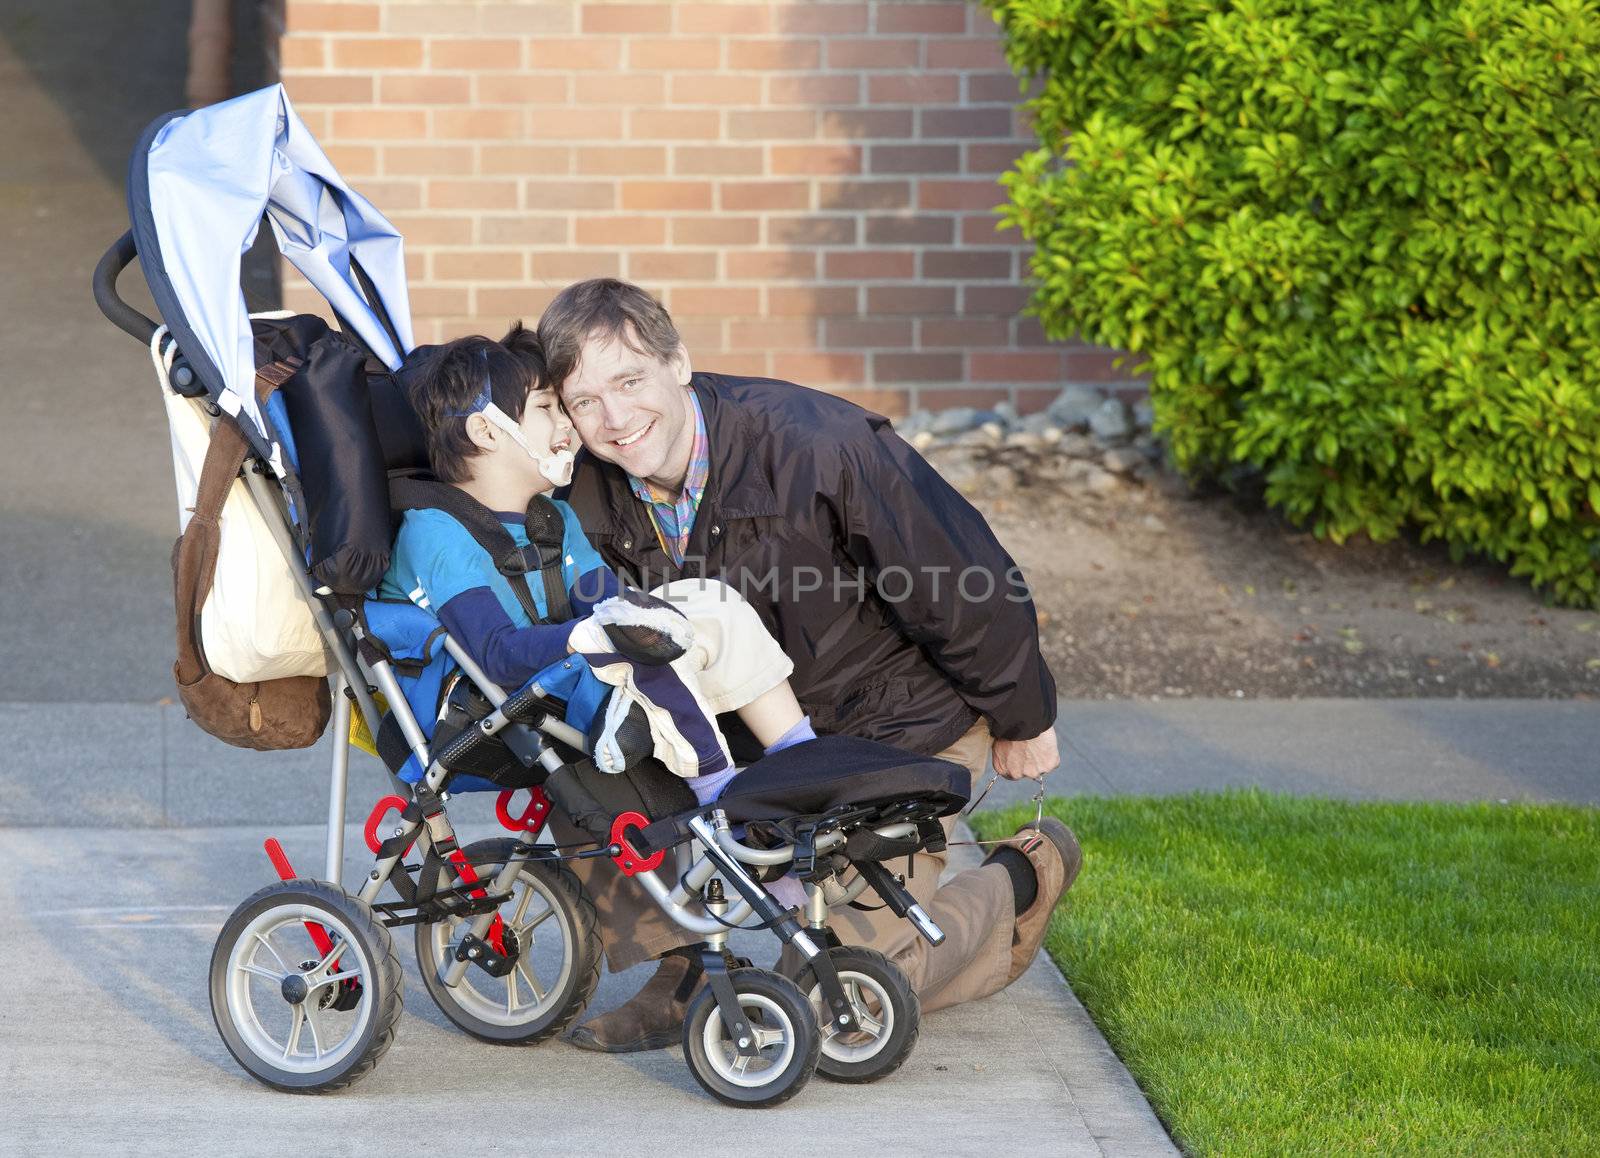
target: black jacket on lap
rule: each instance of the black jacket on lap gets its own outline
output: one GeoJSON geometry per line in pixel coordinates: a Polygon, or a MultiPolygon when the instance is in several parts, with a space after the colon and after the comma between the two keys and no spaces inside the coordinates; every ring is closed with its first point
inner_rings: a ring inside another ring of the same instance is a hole
{"type": "Polygon", "coordinates": [[[1040,652],[1035,612],[1017,569],[980,514],[879,416],[834,396],[780,381],[698,373],[691,379],[707,425],[711,469],[681,568],[660,547],[647,507],[635,497],[621,468],[582,453],[566,496],[598,552],[617,573],[644,588],[687,576],[721,579],[747,598],[795,665],[791,683],[819,732],[848,734],[930,754],[951,745],[983,715],[998,738],[1028,739],[1052,726],[1056,713],[1055,682],[1040,652]]]}

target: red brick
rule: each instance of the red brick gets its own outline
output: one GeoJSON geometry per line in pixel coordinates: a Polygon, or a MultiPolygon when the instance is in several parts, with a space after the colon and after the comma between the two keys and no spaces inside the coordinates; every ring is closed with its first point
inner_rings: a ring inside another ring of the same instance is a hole
{"type": "Polygon", "coordinates": [[[968,4],[960,2],[941,3],[880,3],[877,8],[876,31],[881,34],[888,33],[949,34],[966,32],[968,4]]]}
{"type": "Polygon", "coordinates": [[[965,216],[960,219],[959,237],[962,244],[972,246],[1007,246],[1014,249],[1026,247],[1030,244],[1015,227],[998,232],[1000,218],[997,212],[988,213],[965,216]]]}
{"type": "Polygon", "coordinates": [[[673,245],[704,245],[717,246],[758,244],[760,234],[760,218],[753,216],[731,216],[719,214],[705,217],[679,217],[671,220],[671,240],[673,245]]]}
{"type": "Polygon", "coordinates": [[[960,159],[960,147],[955,145],[872,145],[870,157],[870,168],[873,173],[920,174],[945,174],[959,171],[960,159]]]}
{"type": "Polygon", "coordinates": [[[673,105],[737,105],[747,107],[760,106],[762,77],[756,76],[707,75],[692,73],[669,76],[669,99],[673,105]]]}
{"type": "Polygon", "coordinates": [[[524,117],[521,109],[477,108],[439,109],[433,111],[433,138],[441,140],[507,140],[522,137],[524,133],[524,117]]]}
{"type": "Polygon", "coordinates": [[[636,282],[678,281],[701,282],[715,281],[717,275],[717,254],[713,252],[673,251],[663,252],[629,252],[627,277],[636,282]]]}
{"type": "Polygon", "coordinates": [[[875,103],[934,103],[951,104],[959,100],[959,77],[954,74],[926,74],[872,76],[868,78],[868,99],[875,103]]]}
{"type": "Polygon", "coordinates": [[[859,293],[855,286],[832,286],[826,287],[785,288],[775,287],[768,290],[768,314],[774,317],[795,316],[836,317],[854,315],[859,311],[859,293]]]}
{"type": "Polygon", "coordinates": [[[997,143],[993,144],[969,143],[965,146],[965,170],[971,174],[997,175],[1011,168],[1018,158],[1032,146],[1016,143],[997,143]]]}
{"type": "Polygon", "coordinates": [[[666,241],[666,221],[658,216],[598,216],[586,214],[577,218],[574,224],[575,231],[574,242],[580,246],[612,246],[663,245],[666,241]]]}
{"type": "Polygon", "coordinates": [[[1019,346],[1034,346],[1050,344],[1052,340],[1045,333],[1042,325],[1036,317],[1017,317],[1011,321],[1014,336],[1012,341],[1019,346]]]}
{"type": "Polygon", "coordinates": [[[913,140],[913,110],[876,109],[872,110],[843,109],[823,111],[820,135],[825,138],[879,138],[893,140],[913,140]]]}
{"type": "Polygon", "coordinates": [[[728,65],[730,69],[766,72],[773,71],[804,71],[819,68],[821,60],[821,42],[815,39],[729,40],[728,45],[728,65]]]}
{"type": "Polygon", "coordinates": [[[611,181],[555,181],[543,179],[531,179],[524,182],[524,204],[532,211],[570,209],[610,210],[616,208],[617,184],[611,181]]]}
{"type": "Polygon", "coordinates": [[[464,314],[469,311],[470,291],[465,288],[439,288],[424,286],[412,286],[409,290],[409,301],[414,315],[441,315],[464,314]]]}
{"type": "Polygon", "coordinates": [[[927,41],[926,67],[930,69],[980,70],[991,72],[1008,70],[1001,40],[996,35],[982,38],[934,39],[927,41]]]}
{"type": "Polygon", "coordinates": [[[530,274],[533,279],[575,281],[595,277],[621,277],[621,255],[614,252],[567,250],[529,253],[530,274]]]}
{"type": "Polygon", "coordinates": [[[661,109],[635,109],[629,112],[628,136],[634,139],[665,140],[714,141],[719,138],[720,113],[714,111],[690,110],[679,108],[661,109]]]}
{"type": "Polygon", "coordinates": [[[726,318],[756,315],[760,309],[760,290],[756,288],[730,287],[674,287],[670,292],[670,309],[674,317],[709,317],[726,318]]]}
{"type": "Polygon", "coordinates": [[[291,34],[314,32],[377,32],[380,26],[380,8],[378,4],[311,3],[299,0],[287,7],[287,32],[291,34]]]}
{"type": "Polygon", "coordinates": [[[470,146],[461,146],[396,144],[383,147],[383,168],[387,175],[425,176],[442,175],[466,176],[473,172],[475,164],[475,150],[470,146]]]}
{"type": "MultiPolygon", "coordinates": [[[[485,215],[480,218],[478,230],[480,242],[490,244],[565,245],[570,241],[570,218],[564,215],[544,215],[520,214],[512,216],[485,215]]],[[[530,191],[540,188],[535,185],[528,185],[530,191]]]]}
{"type": "Polygon", "coordinates": [[[782,5],[776,11],[777,30],[786,33],[812,33],[821,34],[864,33],[868,31],[869,7],[863,3],[810,3],[803,2],[782,5]]]}
{"type": "Polygon", "coordinates": [[[842,385],[859,385],[865,378],[865,360],[861,355],[833,353],[806,354],[785,352],[772,354],[770,374],[775,377],[813,387],[837,384],[842,385]]]}
{"type": "Polygon", "coordinates": [[[554,282],[549,286],[530,285],[513,289],[503,288],[480,289],[475,292],[476,309],[480,316],[499,321],[493,321],[486,327],[493,335],[503,330],[511,319],[520,319],[532,325],[552,297],[570,281],[579,279],[557,278],[541,275],[536,267],[532,275],[537,281],[554,282]]]}
{"type": "Polygon", "coordinates": [[[1011,391],[1006,389],[986,388],[937,388],[918,390],[919,405],[923,408],[937,411],[958,407],[971,407],[979,409],[990,409],[1000,402],[1011,400],[1011,391]]]}
{"type": "Polygon", "coordinates": [[[895,280],[910,279],[915,276],[915,252],[908,250],[852,250],[839,252],[829,252],[825,255],[824,276],[831,280],[895,280]]]}
{"type": "Polygon", "coordinates": [[[767,240],[769,245],[850,245],[856,242],[856,218],[852,216],[808,216],[802,217],[768,217],[767,222],[767,240]]]}
{"type": "Polygon", "coordinates": [[[386,75],[380,81],[380,101],[386,105],[415,104],[430,106],[467,103],[472,99],[471,78],[466,76],[386,75]]]}
{"type": "Polygon", "coordinates": [[[678,31],[682,33],[709,33],[760,34],[770,31],[772,24],[770,9],[766,5],[724,4],[675,4],[678,22],[678,31]]]}
{"type": "Polygon", "coordinates": [[[323,148],[329,159],[341,174],[348,176],[367,176],[376,175],[379,171],[379,150],[375,147],[363,145],[330,143],[323,148]]]}
{"type": "Polygon", "coordinates": [[[681,72],[689,70],[716,70],[721,66],[722,42],[714,38],[696,38],[674,37],[661,39],[633,39],[628,42],[628,68],[681,72]]]}
{"type": "Polygon", "coordinates": [[[927,353],[877,352],[872,355],[873,380],[877,382],[917,382],[960,381],[963,377],[963,356],[959,353],[927,353]]]}
{"type": "Polygon", "coordinates": [[[332,40],[332,64],[335,69],[353,70],[420,69],[423,63],[423,41],[415,38],[369,37],[332,40]]]}
{"type": "Polygon", "coordinates": [[[408,243],[422,246],[431,245],[466,245],[472,243],[474,220],[471,216],[446,216],[429,213],[416,215],[400,214],[385,214],[408,243]]]}
{"type": "Polygon", "coordinates": [[[962,288],[962,315],[967,316],[995,316],[1010,317],[1021,313],[1032,295],[1026,286],[989,286],[969,285],[962,288]]]}
{"type": "Polygon", "coordinates": [[[824,180],[818,182],[818,205],[823,209],[853,208],[858,209],[888,209],[908,207],[910,203],[910,184],[904,181],[836,181],[824,180]]]}
{"type": "Polygon", "coordinates": [[[476,86],[477,100],[483,104],[530,104],[563,105],[567,102],[569,91],[569,78],[561,75],[511,74],[479,74],[472,78],[476,86]]]}
{"type": "Polygon", "coordinates": [[[879,37],[831,38],[826,41],[827,67],[838,70],[858,69],[867,70],[912,69],[919,67],[921,42],[915,38],[894,39],[879,37]]]}
{"type": "Polygon", "coordinates": [[[280,65],[288,80],[293,78],[288,75],[303,69],[322,69],[327,67],[327,57],[328,41],[326,37],[315,36],[287,35],[282,39],[280,47],[280,65]]]}
{"type": "Polygon", "coordinates": [[[570,111],[557,108],[535,109],[530,114],[528,135],[533,138],[587,142],[603,140],[619,140],[623,138],[623,112],[619,109],[586,109],[576,116],[570,111]]]}
{"type": "Polygon", "coordinates": [[[834,392],[840,397],[877,414],[893,419],[904,418],[909,411],[910,403],[909,391],[901,390],[876,390],[844,389],[834,392]]]}
{"type": "Polygon", "coordinates": [[[294,102],[299,106],[314,104],[373,104],[375,94],[375,78],[369,75],[300,75],[287,78],[285,86],[294,102]]]}
{"type": "Polygon", "coordinates": [[[671,6],[660,4],[585,4],[582,9],[582,30],[585,34],[602,33],[632,34],[637,33],[665,33],[671,30],[671,6]]]}
{"type": "Polygon", "coordinates": [[[567,71],[604,69],[613,70],[620,68],[622,59],[622,41],[617,39],[590,37],[576,38],[533,39],[528,46],[528,67],[535,69],[547,69],[567,71]]]}
{"type": "Polygon", "coordinates": [[[727,137],[736,140],[749,140],[768,141],[784,139],[809,139],[815,135],[817,119],[814,112],[807,110],[763,110],[759,111],[729,111],[727,137]]]}
{"type": "Polygon", "coordinates": [[[724,181],[719,183],[720,208],[724,210],[747,211],[794,209],[810,209],[810,183],[803,181],[724,181]]]}
{"type": "Polygon", "coordinates": [[[764,172],[763,150],[758,146],[732,146],[726,145],[686,146],[680,145],[673,148],[673,173],[680,175],[758,175],[764,172]]]}
{"type": "Polygon", "coordinates": [[[704,181],[634,181],[624,183],[622,190],[622,207],[626,209],[675,209],[708,210],[712,208],[712,184],[704,181]]]}
{"type": "Polygon", "coordinates": [[[724,322],[720,320],[696,319],[685,320],[670,304],[672,296],[669,287],[663,287],[666,303],[673,313],[674,325],[678,332],[681,340],[694,358],[701,352],[723,350],[725,346],[723,338],[724,322]]]}
{"type": "Polygon", "coordinates": [[[825,324],[825,345],[829,347],[856,348],[882,348],[902,350],[913,345],[913,322],[908,318],[840,317],[828,319],[825,324]]]}
{"type": "Polygon", "coordinates": [[[565,176],[572,172],[572,149],[566,146],[497,144],[484,146],[480,151],[479,171],[486,175],[512,175],[524,177],[551,175],[565,176]]]}
{"type": "Polygon", "coordinates": [[[865,218],[865,242],[871,244],[948,245],[954,240],[954,218],[917,214],[905,216],[869,216],[865,218]]]}
{"type": "Polygon", "coordinates": [[[729,324],[728,348],[732,350],[809,350],[817,348],[820,325],[815,319],[788,318],[734,321],[729,324]]]}
{"type": "Polygon", "coordinates": [[[948,347],[968,349],[984,346],[1006,346],[1010,344],[1010,323],[1004,319],[988,318],[956,318],[919,319],[919,346],[926,348],[943,348],[948,347]]]}
{"type": "Polygon", "coordinates": [[[1044,411],[1054,399],[1060,395],[1059,387],[1054,385],[1044,388],[1017,387],[1015,391],[1015,403],[1019,412],[1024,415],[1044,411]]]}
{"type": "Polygon", "coordinates": [[[1024,381],[1035,382],[1061,381],[1063,368],[1062,353],[1055,351],[1033,352],[1002,352],[984,353],[974,352],[969,355],[969,376],[974,380],[1012,383],[1024,381]]]}
{"type": "Polygon", "coordinates": [[[1013,276],[1013,250],[979,250],[960,248],[952,250],[928,250],[922,254],[922,277],[934,280],[982,279],[987,280],[1010,280],[1013,276]]]}
{"type": "MultiPolygon", "coordinates": [[[[576,6],[569,2],[554,2],[539,4],[482,3],[473,5],[478,11],[478,19],[482,31],[496,35],[545,36],[572,34],[578,31],[576,6]]],[[[389,10],[392,15],[397,5],[391,4],[389,10]]]]}
{"type": "Polygon", "coordinates": [[[585,74],[576,76],[575,102],[580,105],[611,105],[654,106],[664,102],[666,88],[665,77],[659,75],[614,73],[598,75],[585,74]]]}
{"type": "Polygon", "coordinates": [[[766,78],[767,94],[766,101],[768,105],[798,105],[810,107],[829,105],[853,105],[861,100],[862,82],[861,77],[850,75],[790,76],[773,75],[766,78]]]}
{"type": "Polygon", "coordinates": [[[771,150],[771,173],[777,175],[858,174],[862,171],[862,148],[857,145],[819,145],[773,146],[771,150]]]}
{"type": "Polygon", "coordinates": [[[343,140],[384,139],[416,140],[427,136],[427,114],[421,110],[362,109],[334,109],[332,115],[332,136],[343,140]]]}
{"type": "Polygon", "coordinates": [[[767,377],[771,373],[768,354],[755,352],[737,354],[724,352],[716,354],[708,359],[710,371],[717,373],[758,377],[767,377]]]}
{"type": "Polygon", "coordinates": [[[621,176],[660,175],[665,173],[667,153],[663,146],[580,146],[576,150],[576,172],[585,175],[617,175],[621,176]]]}
{"type": "Polygon", "coordinates": [[[405,251],[403,258],[403,263],[405,275],[408,284],[414,284],[428,280],[428,251],[421,248],[413,248],[405,251]]]}
{"type": "Polygon", "coordinates": [[[816,277],[816,253],[804,251],[770,251],[743,250],[726,253],[727,278],[742,280],[810,280],[816,277]]]}
{"type": "Polygon", "coordinates": [[[918,207],[933,210],[976,210],[991,209],[1005,201],[1005,191],[996,181],[983,179],[971,180],[940,180],[926,179],[919,182],[918,207]]]}
{"type": "Polygon", "coordinates": [[[1134,377],[1127,369],[1133,362],[1126,353],[1094,347],[1069,347],[1064,350],[1064,376],[1071,381],[1105,381],[1128,380],[1134,377]],[[1119,360],[1125,360],[1127,365],[1120,367],[1114,364],[1119,360]]]}
{"type": "Polygon", "coordinates": [[[429,67],[435,70],[450,69],[480,72],[495,70],[516,70],[521,68],[523,63],[522,41],[516,39],[456,38],[448,39],[436,38],[429,41],[429,67]]]}
{"type": "Polygon", "coordinates": [[[982,107],[978,108],[927,108],[918,110],[921,138],[955,138],[963,140],[976,137],[1010,137],[1013,132],[1011,109],[982,107]]]}
{"type": "Polygon", "coordinates": [[[524,255],[517,251],[476,250],[463,253],[436,252],[432,258],[433,279],[440,281],[520,281],[525,275],[524,255]]]}
{"type": "Polygon", "coordinates": [[[465,179],[461,180],[434,180],[429,182],[428,203],[430,208],[457,209],[475,208],[496,209],[517,208],[519,203],[519,183],[514,180],[465,179]]]}
{"type": "Polygon", "coordinates": [[[966,88],[966,101],[973,104],[1000,103],[1013,106],[1027,97],[1027,92],[1019,78],[1008,71],[991,72],[969,72],[964,77],[966,88]]]}
{"type": "Polygon", "coordinates": [[[890,285],[867,287],[867,313],[887,315],[948,315],[956,312],[955,288],[951,286],[924,286],[890,285]]]}
{"type": "Polygon", "coordinates": [[[392,180],[377,180],[367,179],[362,182],[362,192],[382,211],[418,209],[422,207],[422,182],[415,179],[404,178],[392,180]]]}

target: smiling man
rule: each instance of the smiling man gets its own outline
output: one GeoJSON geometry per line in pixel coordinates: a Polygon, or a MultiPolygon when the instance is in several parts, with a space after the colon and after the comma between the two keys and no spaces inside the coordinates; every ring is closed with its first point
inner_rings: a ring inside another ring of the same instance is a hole
{"type": "MultiPolygon", "coordinates": [[[[979,514],[877,415],[831,395],[775,380],[697,373],[666,309],[636,285],[600,278],[569,287],[550,304],[537,327],[551,376],[584,446],[567,497],[606,563],[644,588],[683,577],[719,578],[748,599],[795,665],[791,684],[818,732],[853,735],[955,760],[980,777],[991,758],[998,774],[1014,779],[1040,777],[1058,765],[1055,683],[1040,653],[1035,613],[1019,572],[979,514]]],[[[924,855],[896,868],[948,938],[932,949],[888,910],[835,912],[832,925],[843,941],[877,949],[903,968],[927,1011],[984,996],[1010,984],[1032,961],[1056,902],[1076,876],[1081,859],[1076,840],[1061,822],[1047,819],[1042,830],[1023,829],[978,867],[938,884],[945,857],[924,855]]],[[[574,1030],[574,1044],[617,1052],[670,1044],[684,1015],[686,960],[668,952],[691,938],[655,911],[643,891],[608,879],[606,862],[588,860],[612,971],[663,956],[657,975],[634,1000],[574,1030]]],[[[755,758],[760,749],[740,751],[737,722],[728,722],[736,757],[755,758]]]]}

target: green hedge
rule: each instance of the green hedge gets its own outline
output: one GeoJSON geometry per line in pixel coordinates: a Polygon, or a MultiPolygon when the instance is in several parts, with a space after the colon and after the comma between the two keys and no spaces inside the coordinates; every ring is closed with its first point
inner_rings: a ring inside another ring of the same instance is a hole
{"type": "Polygon", "coordinates": [[[1204,473],[1247,462],[1265,473],[1268,500],[1335,541],[1360,531],[1382,540],[1411,527],[1462,552],[1486,552],[1568,603],[1600,603],[1600,87],[1600,9],[1592,2],[1244,0],[1229,5],[1163,0],[984,0],[1004,29],[1012,67],[1044,82],[1032,104],[1042,145],[1008,173],[1006,219],[1035,243],[1033,309],[1054,337],[1076,335],[1136,352],[1150,377],[1157,422],[1181,468],[1204,473]]]}

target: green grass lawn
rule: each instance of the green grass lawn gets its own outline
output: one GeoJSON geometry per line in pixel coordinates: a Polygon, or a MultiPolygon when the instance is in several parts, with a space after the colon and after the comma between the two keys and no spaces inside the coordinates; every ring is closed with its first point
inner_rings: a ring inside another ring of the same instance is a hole
{"type": "MultiPolygon", "coordinates": [[[[1236,791],[1183,797],[1052,798],[1048,809],[1076,829],[1086,853],[1083,873],[1052,921],[1047,949],[1182,1147],[1195,1154],[1600,1154],[1600,811],[1567,806],[1352,803],[1236,791]]],[[[974,816],[980,837],[1012,832],[1032,808],[974,816]]]]}

